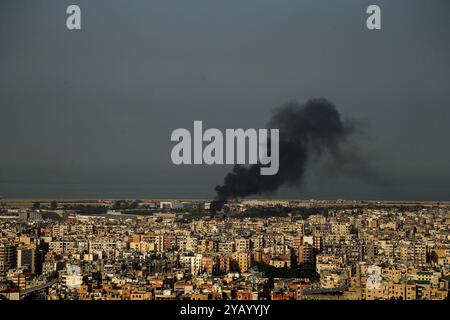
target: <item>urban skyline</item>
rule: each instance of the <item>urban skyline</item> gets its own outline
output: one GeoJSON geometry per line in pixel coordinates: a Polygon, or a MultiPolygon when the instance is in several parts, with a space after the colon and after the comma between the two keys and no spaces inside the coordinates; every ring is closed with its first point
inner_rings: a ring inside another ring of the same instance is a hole
{"type": "Polygon", "coordinates": [[[0,296],[12,300],[26,299],[60,300],[282,300],[447,300],[449,296],[450,268],[450,245],[449,241],[450,203],[425,202],[333,201],[314,200],[302,201],[256,200],[231,201],[222,210],[212,214],[210,201],[108,200],[74,200],[35,202],[20,200],[4,200],[0,206],[0,296]]]}
{"type": "MultiPolygon", "coordinates": [[[[427,313],[450,299],[450,123],[450,1],[446,0],[327,0],[132,0],[45,0],[0,0],[0,306],[12,305],[14,314],[21,314],[27,301],[48,301],[48,310],[31,307],[29,311],[62,318],[70,314],[68,304],[81,311],[77,304],[64,301],[145,301],[142,314],[162,312],[166,318],[227,318],[231,316],[282,317],[287,311],[303,313],[309,305],[316,316],[335,317],[338,309],[361,318],[368,314],[364,301],[392,301],[386,305],[403,306],[399,301],[434,301],[427,313]],[[325,308],[315,302],[326,301],[325,308]],[[356,305],[366,310],[357,313],[356,305]],[[62,313],[52,308],[62,306],[62,313]]],[[[96,308],[104,319],[104,308],[122,318],[139,314],[133,307],[101,302],[82,303],[96,308]]],[[[380,307],[382,318],[390,314],[380,307]]],[[[85,309],[81,315],[94,315],[85,309]]]]}

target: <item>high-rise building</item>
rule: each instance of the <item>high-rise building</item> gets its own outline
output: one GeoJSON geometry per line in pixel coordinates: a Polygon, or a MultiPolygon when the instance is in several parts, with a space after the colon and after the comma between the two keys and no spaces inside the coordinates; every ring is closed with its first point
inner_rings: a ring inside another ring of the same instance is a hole
{"type": "Polygon", "coordinates": [[[245,252],[250,251],[251,245],[250,239],[243,238],[239,238],[235,240],[236,247],[236,251],[239,252],[245,252]]]}
{"type": "Polygon", "coordinates": [[[0,277],[1,277],[5,276],[8,270],[16,267],[17,259],[17,255],[16,246],[12,244],[4,243],[0,243],[0,277]]]}
{"type": "Polygon", "coordinates": [[[253,255],[247,252],[235,252],[234,254],[234,258],[236,261],[240,272],[246,272],[252,267],[253,263],[253,255]]]}
{"type": "Polygon", "coordinates": [[[22,247],[24,248],[18,248],[17,251],[17,267],[20,268],[22,267],[26,269],[31,273],[36,273],[36,253],[35,249],[31,248],[26,248],[22,247]]]}
{"type": "Polygon", "coordinates": [[[307,265],[312,266],[314,262],[314,247],[310,244],[306,243],[298,247],[297,260],[298,264],[301,265],[307,265]]]}

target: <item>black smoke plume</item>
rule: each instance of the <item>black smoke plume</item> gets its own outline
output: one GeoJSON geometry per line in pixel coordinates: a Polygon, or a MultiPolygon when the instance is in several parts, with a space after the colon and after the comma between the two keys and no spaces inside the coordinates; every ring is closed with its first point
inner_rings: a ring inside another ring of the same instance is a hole
{"type": "Polygon", "coordinates": [[[334,104],[324,98],[310,100],[302,105],[293,100],[285,105],[274,110],[274,114],[267,125],[267,129],[274,128],[280,129],[279,154],[279,172],[275,175],[260,175],[261,164],[249,165],[235,165],[230,173],[225,176],[223,185],[215,188],[217,195],[215,199],[211,204],[211,212],[214,213],[221,209],[229,199],[248,196],[274,193],[282,186],[301,186],[309,160],[321,157],[326,152],[339,169],[339,164],[349,159],[364,162],[363,158],[353,156],[359,153],[354,150],[342,147],[346,142],[348,138],[354,131],[354,123],[342,119],[334,104]]]}

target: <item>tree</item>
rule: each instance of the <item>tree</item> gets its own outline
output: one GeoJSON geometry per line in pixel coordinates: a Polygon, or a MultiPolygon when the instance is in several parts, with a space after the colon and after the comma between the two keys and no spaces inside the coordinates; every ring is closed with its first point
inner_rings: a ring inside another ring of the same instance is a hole
{"type": "Polygon", "coordinates": [[[429,255],[429,262],[431,262],[437,264],[439,260],[439,257],[437,253],[435,252],[437,251],[432,251],[429,255]]]}
{"type": "Polygon", "coordinates": [[[56,210],[58,208],[58,204],[57,201],[51,201],[50,204],[50,209],[52,210],[56,210]]]}

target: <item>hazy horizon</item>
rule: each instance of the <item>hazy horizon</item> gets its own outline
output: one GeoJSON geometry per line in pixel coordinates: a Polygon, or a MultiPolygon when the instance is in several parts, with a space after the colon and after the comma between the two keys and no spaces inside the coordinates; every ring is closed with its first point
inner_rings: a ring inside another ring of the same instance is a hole
{"type": "Polygon", "coordinates": [[[65,29],[66,7],[73,2],[65,0],[48,0],[45,6],[30,0],[3,0],[0,4],[0,184],[0,196],[20,198],[214,198],[214,187],[221,184],[231,166],[175,166],[170,159],[171,148],[170,133],[177,128],[192,128],[193,120],[201,120],[207,128],[264,128],[274,108],[294,99],[302,103],[312,98],[324,97],[333,102],[344,118],[357,120],[364,130],[355,141],[377,171],[378,179],[362,181],[349,174],[331,174],[324,163],[314,163],[308,168],[302,188],[284,188],[270,197],[281,198],[323,199],[446,200],[450,186],[450,151],[448,147],[450,106],[450,2],[442,0],[428,1],[419,0],[375,1],[382,9],[382,31],[368,31],[365,24],[367,7],[372,1],[345,0],[338,2],[320,1],[261,0],[212,2],[205,0],[141,1],[124,2],[116,0],[76,1],[82,11],[82,30],[74,32],[65,29]]]}

